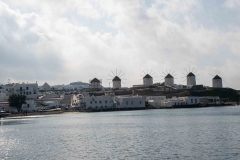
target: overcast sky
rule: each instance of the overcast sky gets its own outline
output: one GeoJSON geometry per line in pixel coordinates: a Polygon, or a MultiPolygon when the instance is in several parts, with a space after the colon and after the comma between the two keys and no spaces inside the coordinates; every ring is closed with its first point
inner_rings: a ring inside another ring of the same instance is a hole
{"type": "Polygon", "coordinates": [[[185,76],[188,71],[192,71],[197,75],[197,84],[211,85],[211,78],[218,73],[223,79],[224,86],[240,89],[240,0],[0,0],[0,83],[5,83],[9,80],[17,82],[24,81],[33,82],[37,81],[41,84],[46,81],[52,84],[59,84],[80,81],[86,82],[95,77],[102,79],[104,85],[108,87],[111,77],[111,72],[117,69],[123,73],[123,86],[129,86],[142,83],[143,73],[151,73],[155,82],[162,82],[164,76],[168,71],[174,75],[176,83],[186,84],[185,76]]]}

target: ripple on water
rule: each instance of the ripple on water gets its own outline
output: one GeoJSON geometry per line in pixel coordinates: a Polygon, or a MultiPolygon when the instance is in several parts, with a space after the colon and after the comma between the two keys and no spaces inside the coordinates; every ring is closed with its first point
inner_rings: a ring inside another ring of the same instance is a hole
{"type": "Polygon", "coordinates": [[[239,108],[233,107],[227,108],[215,108],[163,110],[134,111],[128,112],[87,113],[71,113],[59,115],[13,119],[7,119],[1,120],[0,133],[0,159],[38,159],[42,160],[49,159],[190,159],[240,159],[240,144],[240,127],[239,123],[240,121],[239,108]]]}

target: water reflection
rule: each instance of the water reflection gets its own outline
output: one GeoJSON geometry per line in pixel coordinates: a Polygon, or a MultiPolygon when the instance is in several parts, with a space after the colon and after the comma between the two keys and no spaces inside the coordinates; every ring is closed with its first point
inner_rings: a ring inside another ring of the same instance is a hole
{"type": "Polygon", "coordinates": [[[32,123],[34,119],[29,117],[30,118],[22,117],[17,117],[13,118],[1,118],[0,121],[0,126],[9,125],[16,125],[27,124],[32,123]]]}

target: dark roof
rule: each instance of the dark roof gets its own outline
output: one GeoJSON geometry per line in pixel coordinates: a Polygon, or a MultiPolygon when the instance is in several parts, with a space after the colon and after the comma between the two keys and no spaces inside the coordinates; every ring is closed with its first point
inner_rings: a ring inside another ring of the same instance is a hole
{"type": "Polygon", "coordinates": [[[187,76],[188,77],[190,77],[195,76],[191,71],[187,76]]]}
{"type": "Polygon", "coordinates": [[[148,74],[147,74],[142,78],[153,78],[148,74]]]}
{"type": "Polygon", "coordinates": [[[113,81],[121,81],[121,79],[117,76],[116,75],[113,79],[113,81]]]}
{"type": "Polygon", "coordinates": [[[101,81],[96,78],[95,78],[91,80],[90,83],[95,83],[93,82],[97,83],[101,83],[99,82],[101,81]]]}
{"type": "Polygon", "coordinates": [[[213,79],[222,79],[220,76],[216,75],[213,79]]]}
{"type": "Polygon", "coordinates": [[[174,77],[170,74],[169,74],[164,78],[172,78],[174,77]]]}

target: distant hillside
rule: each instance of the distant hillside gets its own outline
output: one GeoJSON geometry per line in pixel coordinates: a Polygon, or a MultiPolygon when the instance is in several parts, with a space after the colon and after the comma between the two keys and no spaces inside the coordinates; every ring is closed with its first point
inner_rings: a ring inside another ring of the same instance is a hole
{"type": "Polygon", "coordinates": [[[88,83],[77,81],[79,82],[71,82],[70,85],[90,85],[88,83]]]}
{"type": "Polygon", "coordinates": [[[65,84],[61,85],[55,85],[51,88],[53,88],[57,90],[79,90],[87,88],[89,88],[89,84],[84,82],[80,82],[81,81],[77,82],[71,82],[70,84],[64,85],[65,84]]]}
{"type": "Polygon", "coordinates": [[[234,101],[238,102],[239,100],[239,92],[236,90],[229,88],[209,88],[211,89],[203,90],[192,90],[190,91],[190,95],[195,96],[218,96],[222,99],[224,99],[228,101],[234,101]]]}

